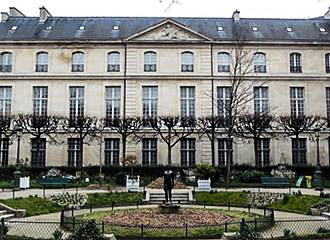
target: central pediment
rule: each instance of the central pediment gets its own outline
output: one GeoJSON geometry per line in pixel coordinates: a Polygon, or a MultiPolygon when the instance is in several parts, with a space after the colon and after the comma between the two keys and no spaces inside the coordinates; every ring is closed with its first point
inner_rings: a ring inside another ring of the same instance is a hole
{"type": "Polygon", "coordinates": [[[168,19],[168,20],[162,22],[130,37],[126,40],[139,41],[209,41],[210,39],[172,20],[168,19]]]}

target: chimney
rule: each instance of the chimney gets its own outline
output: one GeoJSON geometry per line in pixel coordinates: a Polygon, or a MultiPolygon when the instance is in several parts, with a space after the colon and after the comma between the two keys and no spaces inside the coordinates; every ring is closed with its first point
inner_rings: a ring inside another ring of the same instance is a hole
{"type": "Polygon", "coordinates": [[[13,7],[8,8],[10,9],[9,15],[15,17],[25,17],[25,16],[21,11],[20,12],[17,8],[13,7]]]}
{"type": "Polygon", "coordinates": [[[47,9],[43,6],[39,8],[40,12],[39,19],[39,23],[43,23],[47,21],[48,17],[52,17],[52,16],[47,9]]]}
{"type": "Polygon", "coordinates": [[[10,15],[6,12],[1,12],[1,22],[6,22],[8,20],[9,16],[10,15]]]}
{"type": "Polygon", "coordinates": [[[324,18],[326,19],[330,19],[330,7],[329,7],[327,12],[325,13],[324,18]]]}
{"type": "Polygon", "coordinates": [[[238,22],[240,20],[240,16],[238,15],[240,15],[240,11],[239,11],[236,9],[233,13],[232,17],[235,22],[238,22]]]}

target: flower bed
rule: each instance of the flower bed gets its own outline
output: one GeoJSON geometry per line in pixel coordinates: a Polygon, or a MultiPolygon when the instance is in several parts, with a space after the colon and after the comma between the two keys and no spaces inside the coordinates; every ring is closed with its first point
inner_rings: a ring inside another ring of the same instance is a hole
{"type": "Polygon", "coordinates": [[[270,205],[275,202],[283,199],[284,195],[283,193],[276,193],[266,192],[263,192],[259,193],[249,193],[248,200],[249,198],[249,203],[252,207],[261,208],[259,207],[264,207],[270,205]]]}
{"type": "Polygon", "coordinates": [[[64,192],[66,193],[56,195],[52,195],[50,198],[51,201],[62,207],[69,208],[73,208],[77,209],[83,207],[87,202],[87,196],[80,194],[71,194],[67,192],[64,192]]]}

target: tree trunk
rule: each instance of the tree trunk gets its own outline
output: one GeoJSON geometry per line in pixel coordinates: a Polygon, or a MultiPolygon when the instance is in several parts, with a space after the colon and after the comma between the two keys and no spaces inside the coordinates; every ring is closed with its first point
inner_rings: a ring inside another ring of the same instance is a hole
{"type": "Polygon", "coordinates": [[[230,147],[231,147],[230,150],[230,155],[229,153],[230,159],[227,160],[227,169],[226,184],[226,188],[228,188],[230,182],[231,172],[231,163],[233,160],[233,146],[231,137],[227,140],[230,147]]]}
{"type": "Polygon", "coordinates": [[[124,160],[126,156],[126,142],[127,138],[124,134],[122,137],[122,160],[124,160]]]}
{"type": "Polygon", "coordinates": [[[171,147],[169,143],[168,146],[168,165],[171,165],[171,147]]]}
{"type": "Polygon", "coordinates": [[[36,141],[36,159],[37,161],[36,163],[37,167],[39,163],[40,165],[40,153],[39,155],[40,147],[40,138],[37,138],[36,141]]]}
{"type": "Polygon", "coordinates": [[[254,139],[254,148],[255,162],[255,167],[264,167],[262,165],[260,166],[258,165],[257,160],[257,140],[259,139],[255,138],[254,139]]]}
{"type": "Polygon", "coordinates": [[[215,166],[215,130],[213,127],[212,131],[211,140],[211,152],[212,162],[212,166],[215,166]]]}

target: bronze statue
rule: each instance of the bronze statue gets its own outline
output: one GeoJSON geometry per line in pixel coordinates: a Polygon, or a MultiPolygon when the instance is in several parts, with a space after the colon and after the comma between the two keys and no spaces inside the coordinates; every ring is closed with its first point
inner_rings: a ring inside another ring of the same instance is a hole
{"type": "Polygon", "coordinates": [[[169,166],[166,166],[166,169],[164,173],[164,185],[165,197],[166,203],[167,205],[169,200],[170,202],[171,204],[172,202],[172,194],[171,192],[174,186],[174,175],[172,171],[170,170],[169,166]]]}

